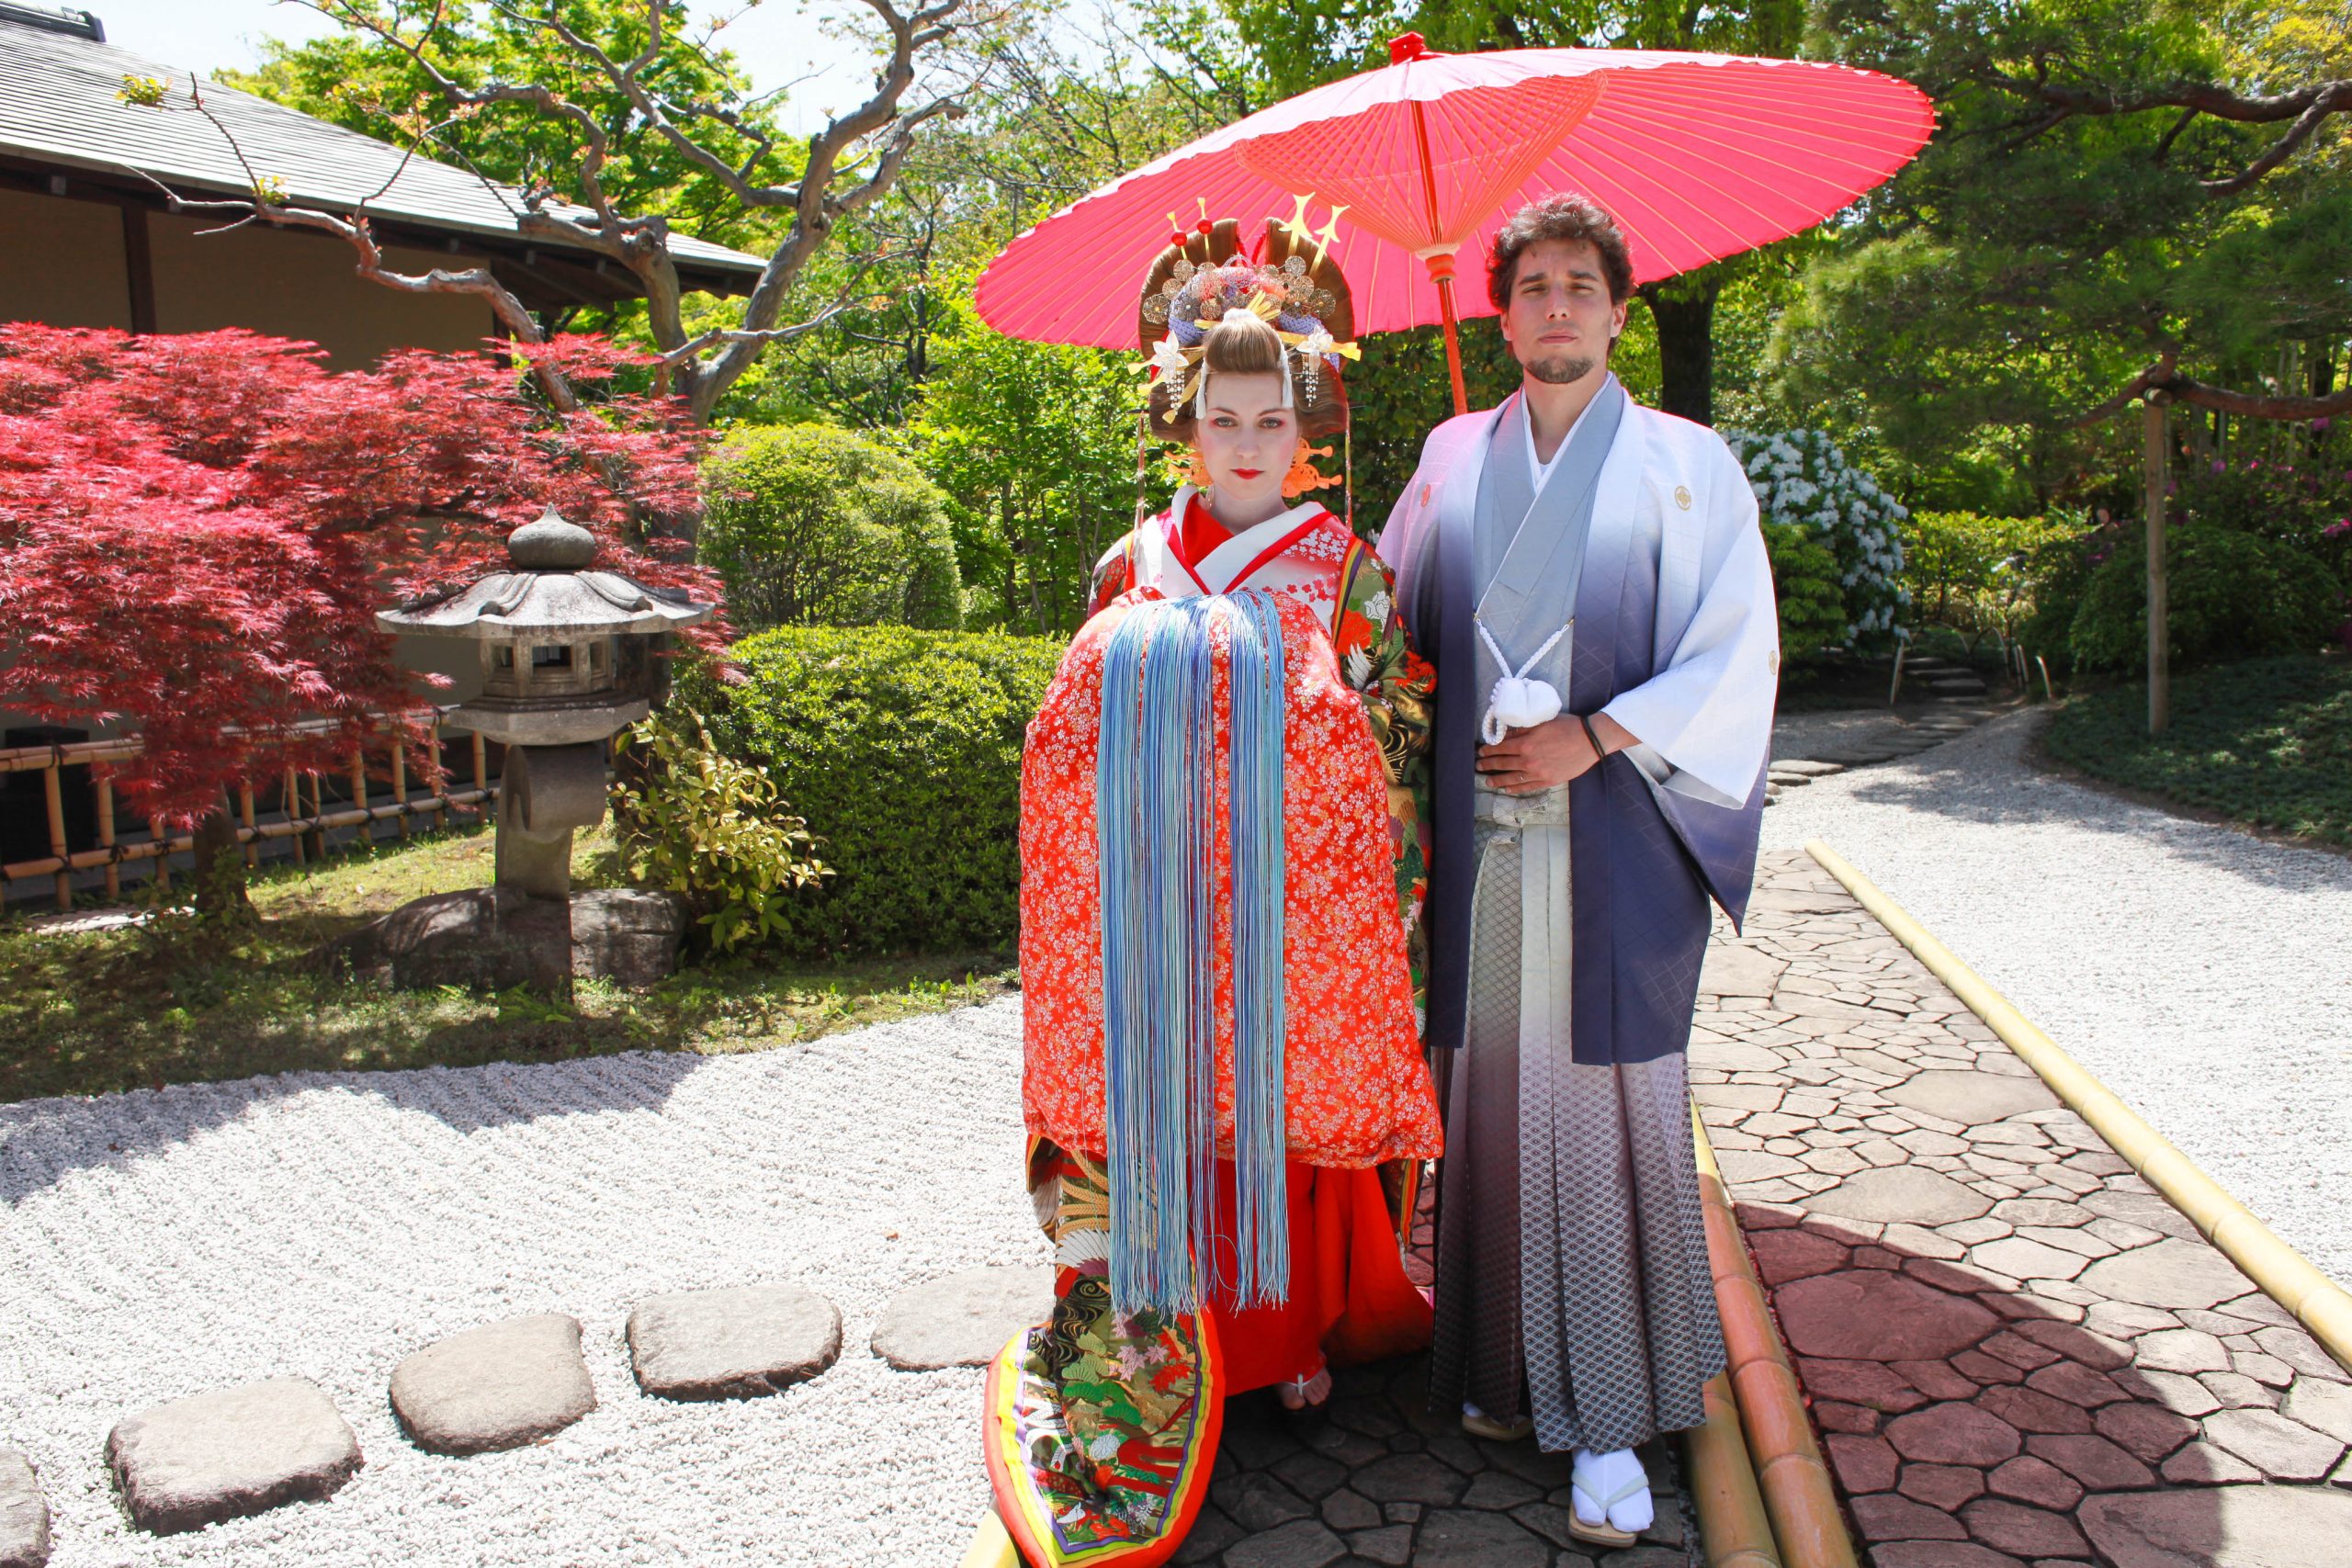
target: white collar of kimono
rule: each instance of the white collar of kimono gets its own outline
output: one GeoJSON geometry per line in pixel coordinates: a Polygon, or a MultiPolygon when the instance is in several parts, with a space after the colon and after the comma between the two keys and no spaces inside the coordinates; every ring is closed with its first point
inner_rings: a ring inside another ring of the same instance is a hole
{"type": "MultiPolygon", "coordinates": [[[[1539,458],[1535,448],[1532,419],[1523,392],[1518,393],[1515,415],[1530,471],[1532,495],[1539,497],[1578,428],[1601,397],[1598,389],[1563,436],[1549,462],[1539,458]]],[[[1603,390],[1614,372],[1604,371],[1603,390]]]]}
{"type": "Polygon", "coordinates": [[[1238,586],[1240,576],[1283,537],[1321,514],[1325,508],[1309,501],[1270,519],[1233,534],[1189,571],[1169,545],[1169,535],[1179,530],[1197,491],[1188,485],[1180,488],[1170,502],[1165,528],[1145,530],[1145,544],[1153,557],[1150,576],[1171,596],[1187,596],[1171,591],[1177,586],[1194,585],[1204,593],[1225,593],[1238,586]]]}

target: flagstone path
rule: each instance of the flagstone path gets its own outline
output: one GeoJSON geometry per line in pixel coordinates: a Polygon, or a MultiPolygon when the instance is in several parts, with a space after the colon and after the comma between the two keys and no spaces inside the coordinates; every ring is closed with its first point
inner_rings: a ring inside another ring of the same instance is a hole
{"type": "Polygon", "coordinates": [[[1569,1495],[1567,1456],[1539,1453],[1531,1439],[1505,1445],[1470,1438],[1460,1430],[1458,1416],[1429,1410],[1425,1356],[1340,1371],[1329,1416],[1317,1429],[1293,1427],[1268,1392],[1240,1396],[1229,1404],[1209,1503],[1174,1562],[1236,1568],[1363,1568],[1368,1564],[1432,1568],[1697,1568],[1696,1530],[1679,1492],[1679,1444],[1652,1444],[1642,1455],[1657,1489],[1659,1520],[1634,1547],[1603,1553],[1574,1545],[1567,1533],[1569,1495]]]}
{"type": "Polygon", "coordinates": [[[2212,1247],[1808,855],[1767,854],[1744,940],[1721,930],[1709,959],[1690,1056],[1695,1094],[1850,1513],[1874,1568],[2009,1568],[2090,1561],[2118,1568],[2335,1568],[2352,1536],[2352,1378],[2212,1247]]]}

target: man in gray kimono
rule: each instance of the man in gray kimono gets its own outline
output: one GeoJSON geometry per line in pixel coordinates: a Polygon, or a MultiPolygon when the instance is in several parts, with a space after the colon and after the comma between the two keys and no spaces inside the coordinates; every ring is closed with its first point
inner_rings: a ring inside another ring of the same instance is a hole
{"type": "Polygon", "coordinates": [[[1651,1502],[1634,1446],[1703,1420],[1702,1386],[1725,1362],[1699,1201],[1684,1059],[1713,900],[1739,920],[1752,880],[1778,664],[1777,615],[1754,494],[1737,461],[1713,431],[1634,404],[1607,367],[1632,288],[1625,242],[1608,214],[1578,197],[1552,197],[1515,214],[1496,240],[1488,287],[1524,382],[1500,408],[1452,420],[1435,431],[1380,543],[1419,647],[1439,668],[1428,1013],[1430,1043],[1449,1049],[1447,1152],[1440,1180],[1433,1400],[1462,1404],[1468,1429],[1574,1452],[1576,1534],[1597,1544],[1620,1544],[1650,1522],[1651,1502]]]}

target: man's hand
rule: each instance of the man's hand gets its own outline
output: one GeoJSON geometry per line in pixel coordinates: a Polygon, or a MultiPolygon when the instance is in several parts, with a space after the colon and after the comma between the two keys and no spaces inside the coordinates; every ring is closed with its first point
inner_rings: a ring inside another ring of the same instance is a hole
{"type": "MultiPolygon", "coordinates": [[[[1569,784],[1600,761],[1582,724],[1573,716],[1564,714],[1537,727],[1510,730],[1501,743],[1480,747],[1476,766],[1493,788],[1514,795],[1530,795],[1569,784]]],[[[1606,713],[1595,713],[1589,722],[1609,752],[1620,751],[1641,742],[1606,713]]]]}
{"type": "Polygon", "coordinates": [[[1540,725],[1509,731],[1501,742],[1480,747],[1476,766],[1491,787],[1511,795],[1531,795],[1566,784],[1592,767],[1599,759],[1581,725],[1575,716],[1563,714],[1540,725]]]}

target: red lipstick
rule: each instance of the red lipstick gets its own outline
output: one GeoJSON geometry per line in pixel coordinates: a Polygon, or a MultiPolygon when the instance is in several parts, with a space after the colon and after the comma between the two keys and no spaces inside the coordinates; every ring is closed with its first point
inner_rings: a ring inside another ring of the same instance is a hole
{"type": "Polygon", "coordinates": [[[1257,468],[1237,468],[1232,470],[1236,477],[1245,480],[1253,479],[1261,475],[1264,471],[1257,468]]]}

